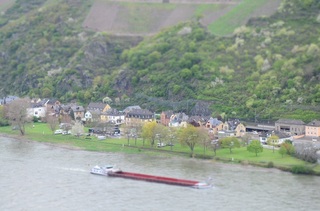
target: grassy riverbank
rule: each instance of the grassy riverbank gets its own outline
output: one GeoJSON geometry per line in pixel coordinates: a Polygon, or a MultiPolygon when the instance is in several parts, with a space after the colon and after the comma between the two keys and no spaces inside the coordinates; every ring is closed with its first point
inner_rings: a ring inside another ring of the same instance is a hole
{"type": "MultiPolygon", "coordinates": [[[[26,135],[22,137],[19,135],[19,131],[10,129],[12,127],[0,127],[0,133],[10,135],[19,138],[41,142],[56,144],[60,146],[92,151],[109,152],[120,152],[134,154],[144,153],[147,154],[155,154],[165,156],[181,156],[190,157],[190,149],[186,146],[182,146],[177,141],[173,147],[168,146],[160,148],[151,147],[149,142],[139,139],[135,140],[122,137],[107,138],[106,140],[99,140],[93,136],[92,137],[82,136],[78,138],[71,135],[54,135],[52,131],[48,128],[47,124],[41,123],[37,123],[34,128],[31,124],[26,126],[26,135]]],[[[275,150],[264,149],[264,151],[257,156],[253,153],[248,152],[245,147],[237,148],[233,149],[231,154],[228,149],[218,149],[215,157],[214,152],[210,150],[204,151],[203,146],[195,146],[195,157],[202,158],[220,160],[220,161],[254,165],[265,167],[275,167],[283,170],[290,171],[294,168],[311,170],[311,173],[320,175],[320,166],[315,164],[308,163],[293,157],[286,155],[283,157],[275,150]]]]}

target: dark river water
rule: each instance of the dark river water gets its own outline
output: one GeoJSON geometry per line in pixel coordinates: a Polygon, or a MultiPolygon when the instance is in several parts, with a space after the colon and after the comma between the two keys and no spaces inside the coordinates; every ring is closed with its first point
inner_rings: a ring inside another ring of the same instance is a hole
{"type": "Polygon", "coordinates": [[[46,210],[143,210],[149,211],[184,210],[314,210],[320,210],[320,177],[295,175],[276,170],[233,164],[226,164],[210,161],[168,157],[155,157],[148,155],[132,155],[117,153],[106,153],[92,152],[62,148],[40,143],[23,141],[8,138],[0,137],[0,211],[13,210],[29,211],[46,210]],[[118,178],[112,178],[89,174],[90,168],[97,164],[115,164],[123,170],[151,174],[196,180],[204,180],[210,176],[213,180],[213,188],[201,190],[183,187],[118,178]]]}

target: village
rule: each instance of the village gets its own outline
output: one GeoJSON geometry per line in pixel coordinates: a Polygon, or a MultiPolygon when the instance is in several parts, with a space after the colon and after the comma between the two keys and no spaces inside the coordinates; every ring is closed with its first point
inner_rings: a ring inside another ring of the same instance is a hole
{"type": "MultiPolygon", "coordinates": [[[[288,140],[292,142],[303,143],[313,143],[317,145],[320,139],[320,121],[316,120],[306,123],[300,120],[290,119],[280,119],[271,124],[266,124],[247,122],[243,122],[236,118],[224,120],[209,116],[189,116],[183,112],[175,113],[172,111],[164,111],[159,114],[154,113],[137,105],[127,107],[121,111],[111,107],[108,103],[98,102],[92,102],[86,107],[74,103],[66,104],[61,104],[60,101],[51,99],[30,99],[30,103],[27,109],[28,118],[44,119],[48,116],[55,117],[59,120],[60,125],[71,125],[71,120],[75,120],[89,127],[91,127],[88,132],[104,138],[107,136],[130,136],[135,137],[139,136],[138,131],[144,123],[155,121],[159,124],[172,128],[186,127],[189,124],[198,127],[205,128],[210,135],[213,143],[218,140],[225,137],[230,137],[245,138],[250,140],[258,140],[264,145],[268,145],[268,138],[273,135],[279,138],[272,140],[272,146],[278,146],[288,140]]],[[[14,96],[10,96],[0,99],[0,105],[9,104],[13,101],[20,98],[14,96]]],[[[56,133],[63,133],[64,131],[60,130],[56,133]]]]}

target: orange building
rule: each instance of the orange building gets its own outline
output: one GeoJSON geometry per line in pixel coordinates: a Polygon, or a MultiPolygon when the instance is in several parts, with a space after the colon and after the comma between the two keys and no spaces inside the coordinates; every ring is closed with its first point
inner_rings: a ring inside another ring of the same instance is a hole
{"type": "Polygon", "coordinates": [[[312,122],[308,123],[305,127],[305,135],[308,136],[316,137],[320,137],[320,121],[314,120],[312,122]]]}

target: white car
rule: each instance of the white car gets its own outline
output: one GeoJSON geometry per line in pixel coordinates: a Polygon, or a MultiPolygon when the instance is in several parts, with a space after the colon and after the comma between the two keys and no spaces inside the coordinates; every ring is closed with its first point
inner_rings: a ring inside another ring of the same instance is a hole
{"type": "Polygon", "coordinates": [[[167,145],[164,143],[157,143],[157,147],[165,147],[167,145]]]}
{"type": "Polygon", "coordinates": [[[54,134],[62,134],[63,132],[63,130],[59,129],[55,131],[54,134]]]}
{"type": "Polygon", "coordinates": [[[102,136],[97,136],[98,140],[105,140],[106,138],[106,136],[104,136],[100,135],[102,136]]]}
{"type": "Polygon", "coordinates": [[[71,133],[71,131],[63,131],[62,134],[65,135],[70,135],[71,133]]]}

